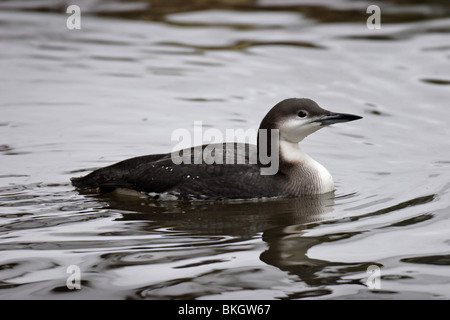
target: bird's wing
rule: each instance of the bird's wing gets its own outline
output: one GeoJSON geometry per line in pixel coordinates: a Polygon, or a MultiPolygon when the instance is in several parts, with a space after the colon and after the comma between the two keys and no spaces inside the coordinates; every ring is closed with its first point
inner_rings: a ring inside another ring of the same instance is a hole
{"type": "Polygon", "coordinates": [[[116,188],[127,188],[140,191],[160,193],[175,190],[182,192],[191,192],[202,189],[211,189],[211,194],[219,190],[232,189],[243,185],[246,179],[259,173],[259,168],[255,163],[256,146],[240,143],[220,143],[184,149],[174,153],[161,154],[144,156],[128,159],[104,168],[98,169],[84,177],[72,179],[72,184],[78,188],[87,189],[100,188],[103,192],[111,191],[116,188]]]}

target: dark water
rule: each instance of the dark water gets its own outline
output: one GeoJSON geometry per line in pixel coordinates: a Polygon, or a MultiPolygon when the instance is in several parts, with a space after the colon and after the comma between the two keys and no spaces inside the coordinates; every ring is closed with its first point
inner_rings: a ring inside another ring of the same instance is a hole
{"type": "Polygon", "coordinates": [[[366,1],[284,1],[249,1],[219,2],[213,8],[208,1],[193,1],[171,6],[155,0],[148,9],[145,3],[82,2],[82,30],[66,29],[65,2],[15,1],[0,4],[0,299],[303,299],[450,299],[450,130],[448,125],[450,89],[450,22],[447,1],[424,4],[396,0],[381,3],[381,30],[367,29],[366,1]],[[202,121],[204,127],[222,130],[257,128],[264,114],[278,101],[292,96],[311,98],[330,110],[363,115],[363,120],[322,130],[302,142],[303,149],[332,172],[336,185],[335,194],[301,199],[222,203],[201,203],[156,202],[137,198],[80,194],[68,183],[70,178],[129,157],[172,150],[171,133],[178,128],[192,129],[194,121],[202,121]],[[81,272],[81,290],[70,290],[66,284],[70,265],[78,266],[81,272]],[[381,273],[380,288],[370,289],[368,267],[377,266],[381,273]]]}

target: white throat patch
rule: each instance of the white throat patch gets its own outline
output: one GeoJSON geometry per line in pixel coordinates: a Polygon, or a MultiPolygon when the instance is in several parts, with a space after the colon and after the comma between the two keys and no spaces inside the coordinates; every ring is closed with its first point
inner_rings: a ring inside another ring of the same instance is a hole
{"type": "Polygon", "coordinates": [[[280,156],[284,158],[284,160],[295,164],[301,164],[307,167],[316,174],[320,185],[320,193],[325,193],[330,192],[334,190],[334,182],[332,177],[328,170],[322,165],[313,159],[301,150],[298,144],[280,139],[280,156]]]}

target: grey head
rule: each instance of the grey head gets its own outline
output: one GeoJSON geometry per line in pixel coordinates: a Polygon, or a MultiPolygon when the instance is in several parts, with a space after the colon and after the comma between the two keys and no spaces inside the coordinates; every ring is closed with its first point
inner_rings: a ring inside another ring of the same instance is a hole
{"type": "Polygon", "coordinates": [[[355,115],[343,113],[337,113],[326,110],[320,107],[317,103],[310,99],[304,98],[290,98],[282,101],[275,105],[267,114],[261,122],[260,129],[278,129],[279,133],[280,141],[285,141],[291,143],[297,143],[301,141],[310,134],[326,126],[337,123],[341,123],[361,119],[362,117],[355,115]]]}

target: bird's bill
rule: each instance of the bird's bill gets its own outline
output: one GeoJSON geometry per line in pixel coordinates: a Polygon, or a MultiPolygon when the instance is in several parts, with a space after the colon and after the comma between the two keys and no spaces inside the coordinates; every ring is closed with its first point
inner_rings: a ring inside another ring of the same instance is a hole
{"type": "Polygon", "coordinates": [[[349,114],[341,113],[330,113],[330,114],[323,116],[320,118],[314,121],[314,122],[318,122],[322,125],[331,125],[331,124],[347,122],[357,120],[362,118],[361,116],[349,114]]]}

